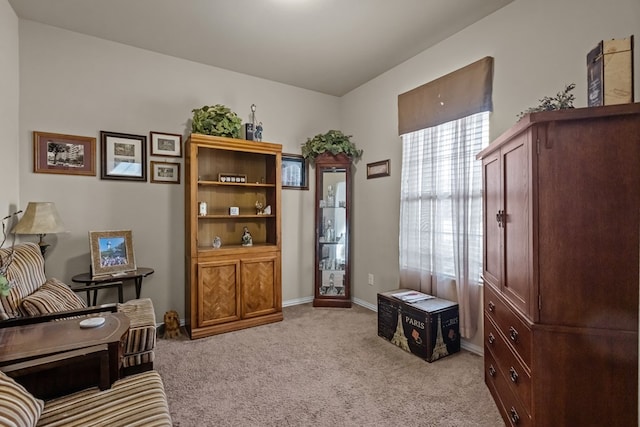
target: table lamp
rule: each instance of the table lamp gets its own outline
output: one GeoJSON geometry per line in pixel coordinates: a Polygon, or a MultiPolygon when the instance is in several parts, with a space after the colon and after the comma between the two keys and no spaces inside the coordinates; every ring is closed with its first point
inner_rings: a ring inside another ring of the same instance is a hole
{"type": "Polygon", "coordinates": [[[45,235],[51,233],[59,233],[64,231],[64,225],[53,202],[29,202],[27,207],[22,217],[12,230],[13,234],[24,235],[38,235],[40,239],[38,243],[43,257],[44,257],[46,250],[49,245],[42,241],[45,235]]]}

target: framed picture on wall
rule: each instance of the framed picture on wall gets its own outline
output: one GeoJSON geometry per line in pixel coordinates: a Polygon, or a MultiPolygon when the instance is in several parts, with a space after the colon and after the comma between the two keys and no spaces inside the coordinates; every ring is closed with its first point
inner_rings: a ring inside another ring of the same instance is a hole
{"type": "Polygon", "coordinates": [[[152,132],[150,134],[150,156],[182,157],[182,152],[181,148],[182,144],[182,136],[178,134],[152,132]]]}
{"type": "Polygon", "coordinates": [[[119,230],[115,231],[89,231],[91,262],[91,272],[92,276],[116,275],[121,272],[134,271],[136,267],[131,230],[119,230]]]}
{"type": "Polygon", "coordinates": [[[308,162],[302,155],[292,154],[286,154],[282,153],[282,188],[289,189],[308,190],[308,173],[309,167],[308,162]]]}
{"type": "Polygon", "coordinates": [[[390,160],[383,160],[385,161],[380,161],[367,164],[367,179],[382,177],[389,176],[390,174],[390,160]]]}
{"type": "Polygon", "coordinates": [[[142,135],[135,135],[113,132],[101,131],[101,179],[147,181],[146,170],[146,136],[142,135]]]}
{"type": "Polygon", "coordinates": [[[150,182],[155,183],[165,183],[180,184],[180,163],[171,163],[165,162],[151,161],[150,182]]]}
{"type": "Polygon", "coordinates": [[[96,175],[95,164],[96,154],[95,150],[96,138],[90,137],[33,131],[34,157],[34,173],[43,173],[94,176],[96,175]]]}

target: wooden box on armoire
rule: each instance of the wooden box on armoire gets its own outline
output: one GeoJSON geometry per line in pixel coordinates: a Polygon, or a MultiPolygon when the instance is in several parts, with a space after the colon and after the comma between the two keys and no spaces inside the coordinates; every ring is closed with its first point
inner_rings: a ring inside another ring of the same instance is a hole
{"type": "Polygon", "coordinates": [[[458,303],[432,297],[428,299],[410,303],[398,299],[393,295],[409,290],[401,289],[393,291],[378,293],[378,335],[399,347],[429,362],[434,361],[460,351],[459,318],[458,303]]]}

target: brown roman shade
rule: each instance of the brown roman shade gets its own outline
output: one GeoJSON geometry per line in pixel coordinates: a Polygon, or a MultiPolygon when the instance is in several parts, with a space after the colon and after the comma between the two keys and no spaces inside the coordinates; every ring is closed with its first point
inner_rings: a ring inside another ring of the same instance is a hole
{"type": "Polygon", "coordinates": [[[423,85],[402,94],[398,95],[398,126],[400,135],[462,118],[479,112],[492,110],[493,57],[487,57],[423,85]]]}

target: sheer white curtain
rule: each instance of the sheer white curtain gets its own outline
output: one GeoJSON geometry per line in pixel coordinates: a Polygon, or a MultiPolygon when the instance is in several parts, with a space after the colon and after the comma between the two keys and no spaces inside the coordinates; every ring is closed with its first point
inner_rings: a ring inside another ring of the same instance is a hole
{"type": "Polygon", "coordinates": [[[479,288],[482,265],[482,164],[474,157],[488,142],[489,112],[483,112],[457,120],[402,135],[403,152],[400,219],[400,286],[420,290],[426,293],[458,302],[460,311],[460,332],[463,337],[470,338],[476,333],[480,293],[479,288]]]}

